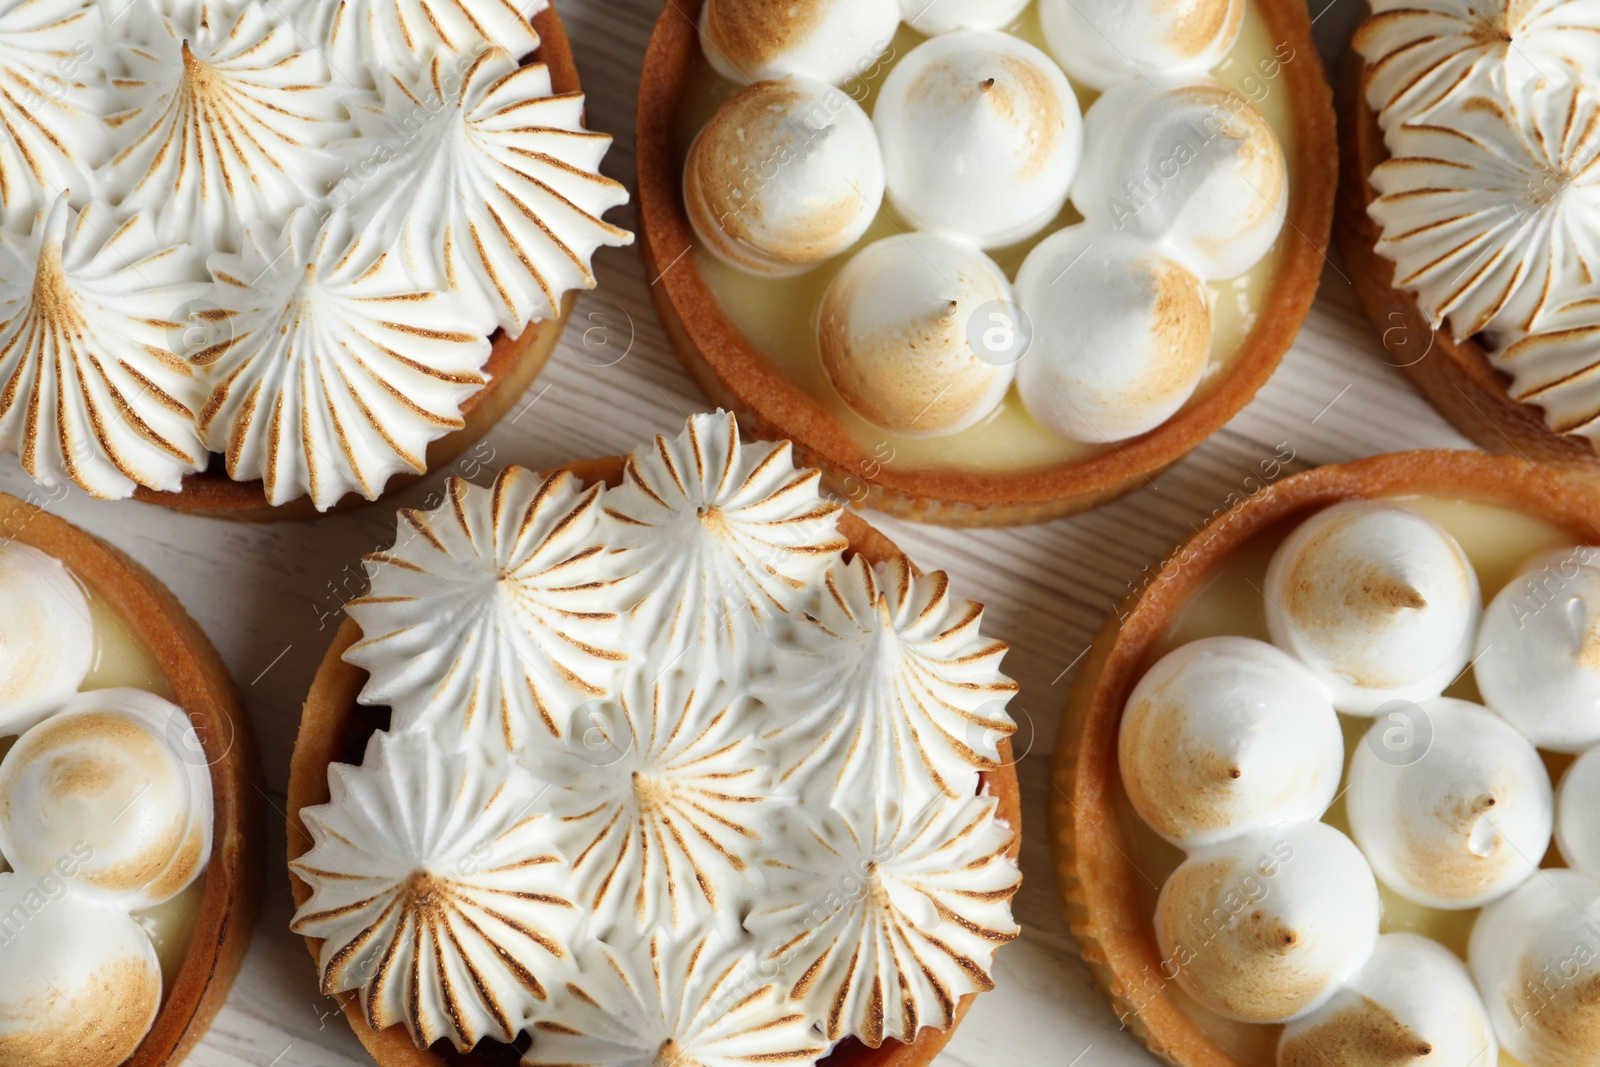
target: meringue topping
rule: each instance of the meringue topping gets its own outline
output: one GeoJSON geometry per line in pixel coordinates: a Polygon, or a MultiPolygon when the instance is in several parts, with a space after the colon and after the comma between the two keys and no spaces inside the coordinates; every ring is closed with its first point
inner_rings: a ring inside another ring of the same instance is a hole
{"type": "Polygon", "coordinates": [[[1300,1018],[1327,1003],[1373,953],[1378,931],[1379,897],[1371,870],[1357,847],[1339,831],[1317,821],[1261,829],[1191,853],[1164,884],[1155,911],[1155,932],[1163,957],[1177,964],[1176,981],[1186,992],[1221,1015],[1247,1022],[1268,1023],[1300,1018]]]}
{"type": "Polygon", "coordinates": [[[1563,775],[1556,801],[1555,835],[1562,856],[1571,867],[1600,878],[1600,823],[1596,819],[1596,812],[1600,812],[1600,745],[1579,757],[1563,775]]]}
{"type": "Polygon", "coordinates": [[[1301,524],[1276,550],[1266,576],[1266,620],[1274,643],[1302,660],[1328,689],[1336,709],[1368,716],[1389,700],[1424,700],[1439,695],[1467,665],[1481,608],[1477,574],[1456,541],[1433,521],[1400,505],[1381,501],[1352,501],[1326,508],[1301,524]]]}
{"type": "Polygon", "coordinates": [[[1114,86],[1094,102],[1085,118],[1084,160],[1072,190],[1073,205],[1087,220],[1155,242],[1205,280],[1231,278],[1246,272],[1272,248],[1284,225],[1288,203],[1288,169],[1282,146],[1259,110],[1235,90],[1209,79],[1180,83],[1134,78],[1114,86]]]}
{"type": "Polygon", "coordinates": [[[1379,878],[1402,896],[1430,907],[1450,909],[1473,908],[1503,896],[1534,874],[1550,842],[1554,802],[1549,777],[1536,749],[1507,723],[1481,706],[1457,699],[1437,698],[1419,705],[1431,731],[1431,745],[1422,758],[1398,763],[1384,758],[1382,735],[1393,726],[1380,717],[1353,756],[1346,799],[1352,832],[1379,878]]]}
{"type": "Polygon", "coordinates": [[[780,276],[801,273],[855,245],[875,219],[884,195],[884,169],[875,131],[864,110],[840,89],[810,78],[791,77],[755,83],[723,103],[692,145],[684,171],[684,199],[689,220],[702,244],[722,261],[752,274],[780,276]]]}
{"type": "Polygon", "coordinates": [[[998,30],[1006,27],[1017,19],[1028,6],[1030,0],[901,0],[901,8],[906,22],[919,33],[931,36],[961,30],[998,30]]]}
{"type": "Polygon", "coordinates": [[[1076,97],[1060,68],[1043,52],[1016,37],[996,32],[964,31],[933,38],[906,55],[888,75],[875,105],[874,118],[883,150],[889,198],[915,228],[964,237],[987,249],[1013,244],[1040,231],[1060,214],[1083,153],[1083,125],[1076,97]]]}
{"type": "Polygon", "coordinates": [[[972,427],[990,416],[1003,400],[1015,375],[1015,364],[999,364],[974,345],[975,320],[992,306],[1011,304],[1012,290],[1002,270],[985,254],[961,241],[922,232],[885,237],[856,254],[837,275],[823,297],[817,333],[823,370],[841,398],[852,410],[877,426],[908,437],[946,436],[972,427]]]}
{"type": "Polygon", "coordinates": [[[749,83],[795,74],[839,85],[866,73],[891,44],[901,19],[900,0],[706,0],[699,21],[700,39],[706,59],[719,74],[734,81],[749,83]]]}
{"type": "Polygon", "coordinates": [[[1016,298],[1032,324],[1033,342],[1017,368],[1018,392],[1030,415],[1044,427],[1068,439],[1095,443],[1121,441],[1155,429],[1183,407],[1198,385],[1210,358],[1212,318],[1210,298],[1198,277],[1145,242],[1092,224],[1081,224],[1051,234],[1030,253],[1017,277],[1016,298]]]}
{"type": "Polygon", "coordinates": [[[1512,378],[1508,394],[1517,401],[1542,408],[1545,424],[1557,434],[1580,435],[1600,445],[1600,359],[1596,355],[1600,341],[1600,299],[1580,299],[1553,311],[1545,318],[1543,327],[1503,347],[1490,351],[1491,364],[1512,378]]]}
{"type": "Polygon", "coordinates": [[[1600,551],[1586,546],[1555,550],[1534,558],[1498,593],[1485,611],[1477,640],[1474,675],[1485,702],[1538,747],[1561,752],[1578,752],[1600,742],[1600,551]]]}
{"type": "Polygon", "coordinates": [[[35,548],[10,540],[0,543],[0,648],[6,653],[0,657],[0,737],[19,735],[66,702],[83,682],[93,664],[95,636],[87,597],[75,578],[59,561],[35,548]]]}
{"type": "Polygon", "coordinates": [[[572,935],[580,916],[565,894],[565,870],[550,838],[552,820],[537,809],[541,788],[527,772],[472,752],[441,753],[424,733],[374,734],[361,767],[335,764],[329,768],[330,802],[301,812],[315,846],[290,866],[313,889],[310,899],[295,913],[293,931],[323,939],[319,959],[324,994],[356,990],[369,1025],[378,1030],[403,1022],[420,1049],[446,1038],[463,1053],[485,1038],[511,1042],[554,983],[571,972],[572,935]]]}
{"type": "Polygon", "coordinates": [[[1040,17],[1049,48],[1075,80],[1100,91],[1133,77],[1165,77],[1201,75],[1218,65],[1231,51],[1241,32],[1246,4],[1242,0],[1041,0],[1040,17]]]}
{"type": "Polygon", "coordinates": [[[436,53],[454,57],[470,56],[486,45],[498,46],[520,60],[536,51],[541,41],[530,21],[548,7],[548,0],[299,0],[295,14],[310,40],[329,58],[332,76],[339,82],[371,87],[374,72],[414,68],[430,60],[436,53]]]}
{"type": "Polygon", "coordinates": [[[1271,824],[1319,819],[1335,797],[1343,770],[1344,747],[1338,718],[1316,678],[1289,655],[1266,643],[1243,637],[1213,637],[1192,642],[1165,656],[1142,678],[1131,694],[1120,726],[1119,759],[1123,787],[1142,819],[1165,838],[1181,847],[1206,846],[1271,824]]]}

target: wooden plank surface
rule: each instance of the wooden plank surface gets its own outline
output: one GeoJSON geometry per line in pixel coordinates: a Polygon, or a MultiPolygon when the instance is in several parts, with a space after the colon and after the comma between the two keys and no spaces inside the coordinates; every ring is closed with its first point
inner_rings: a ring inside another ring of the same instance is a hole
{"type": "MultiPolygon", "coordinates": [[[[950,570],[958,592],[988,605],[987,630],[1013,645],[1005,667],[1023,686],[1015,704],[1025,808],[1024,885],[1015,905],[1025,935],[998,955],[998,990],[982,997],[940,1063],[947,1065],[1031,1064],[1140,1065],[1154,1062],[1117,1022],[1091,985],[1062,920],[1045,833],[1045,816],[1056,721],[1074,663],[1127,585],[1282,449],[1294,452],[1290,470],[1410,447],[1467,447],[1386,362],[1337,264],[1329,264],[1316,308],[1281,370],[1253,404],[1190,458],[1138,494],[1093,514],[1038,527],[982,533],[924,528],[873,516],[924,567],[950,570]]],[[[56,508],[62,515],[115,542],[166,582],[211,635],[243,690],[261,747],[270,795],[269,880],[252,951],[225,1010],[190,1063],[198,1067],[343,1067],[370,1062],[317,984],[304,944],[286,930],[291,910],[284,866],[283,796],[301,702],[344,603],[360,589],[359,554],[392,540],[394,503],[416,505],[440,487],[443,471],[392,503],[303,524],[236,525],[180,515],[132,502],[104,503],[76,496],[56,508]]],[[[479,483],[506,462],[541,467],[572,459],[627,451],[657,432],[674,432],[706,403],[669,353],[649,305],[648,280],[634,250],[604,250],[597,260],[600,290],[584,297],[550,367],[504,423],[454,468],[479,483]]],[[[590,124],[617,137],[605,171],[633,187],[633,112],[645,42],[660,8],[660,0],[556,0],[571,30],[589,98],[590,124]]],[[[1336,55],[1365,8],[1360,0],[1311,0],[1323,51],[1336,55]]],[[[0,463],[0,489],[24,496],[33,486],[11,457],[0,463]]],[[[612,218],[632,226],[632,209],[612,218]]]]}

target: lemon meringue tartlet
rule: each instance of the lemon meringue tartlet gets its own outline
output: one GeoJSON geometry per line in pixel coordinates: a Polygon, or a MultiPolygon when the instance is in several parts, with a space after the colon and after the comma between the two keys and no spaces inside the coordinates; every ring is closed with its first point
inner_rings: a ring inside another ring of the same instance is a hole
{"type": "Polygon", "coordinates": [[[499,0],[346,3],[300,0],[284,7],[252,0],[178,4],[68,0],[47,23],[26,3],[0,13],[0,49],[12,87],[0,94],[0,122],[13,134],[0,149],[0,442],[45,487],[73,484],[96,496],[140,499],[237,518],[301,517],[378,496],[450,460],[494,424],[548,360],[576,292],[596,285],[591,262],[598,248],[632,243],[632,234],[602,220],[628,193],[598,171],[611,139],[584,128],[584,103],[560,21],[544,0],[517,9],[499,0]]]}
{"type": "Polygon", "coordinates": [[[164,588],[114,549],[28,504],[0,495],[0,523],[9,537],[0,553],[0,597],[8,623],[5,645],[6,707],[0,734],[0,1059],[10,1067],[151,1067],[178,1063],[203,1034],[224,1000],[246,950],[259,894],[258,771],[243,709],[217,654],[164,588]]]}
{"type": "Polygon", "coordinates": [[[885,32],[883,3],[697,1],[664,9],[646,58],[638,124],[642,242],[655,302],[676,352],[714,403],[734,411],[751,433],[791,440],[836,495],[905,517],[966,526],[1032,522],[1087,509],[1141,485],[1225,422],[1269,376],[1310,305],[1331,220],[1334,168],[1318,146],[1332,134],[1332,112],[1304,7],[1289,0],[1185,0],[1181,3],[1071,4],[1053,0],[903,0],[885,32]]]}
{"type": "Polygon", "coordinates": [[[401,513],[395,546],[366,557],[370,591],[354,602],[307,699],[290,785],[290,863],[300,932],[362,1041],[381,1064],[492,1063],[520,1053],[523,1064],[784,1062],[929,1063],[976,995],[992,986],[992,953],[1018,934],[1009,903],[1018,885],[1019,804],[1006,706],[1017,686],[998,671],[1006,646],[982,633],[982,607],[953,596],[946,574],[920,572],[888,542],[819,493],[820,474],[795,466],[790,445],[744,440],[730,414],[692,416],[683,432],[616,459],[539,474],[511,466],[485,488],[454,480],[441,508],[401,513]],[[439,1041],[455,1046],[456,1059],[427,1050],[439,1041]]]}
{"type": "Polygon", "coordinates": [[[1600,744],[1572,759],[1581,732],[1600,723],[1600,709],[1581,679],[1591,671],[1581,639],[1596,598],[1585,575],[1600,514],[1600,492],[1524,461],[1469,452],[1415,452],[1314,469],[1273,484],[1215,519],[1148,576],[1104,629],[1075,680],[1056,760],[1053,835],[1069,921],[1121,1021],[1172,1063],[1296,1067],[1312,1064],[1427,1063],[1445,1067],[1494,1067],[1503,1051],[1525,1067],[1566,1067],[1594,1059],[1600,872],[1596,872],[1600,744]],[[1523,676],[1540,682],[1527,694],[1505,684],[1523,676]],[[1496,604],[1479,620],[1480,595],[1496,604]]]}

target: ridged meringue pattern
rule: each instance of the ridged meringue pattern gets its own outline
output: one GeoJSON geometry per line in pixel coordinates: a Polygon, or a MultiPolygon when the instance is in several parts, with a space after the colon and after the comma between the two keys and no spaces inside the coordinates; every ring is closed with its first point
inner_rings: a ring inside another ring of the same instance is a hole
{"type": "Polygon", "coordinates": [[[356,990],[369,1023],[377,1029],[403,1023],[421,1048],[446,1038],[464,1052],[486,1038],[510,1042],[554,982],[571,970],[569,943],[579,910],[563,896],[563,868],[549,836],[551,820],[536,809],[541,787],[524,771],[471,752],[440,754],[422,733],[392,735],[375,733],[362,768],[334,765],[330,771],[330,803],[301,812],[315,846],[292,865],[314,892],[294,918],[294,931],[323,940],[319,959],[324,993],[356,990]]]}
{"type": "Polygon", "coordinates": [[[291,4],[311,41],[322,46],[337,81],[371,86],[373,72],[419,67],[438,54],[468,58],[486,44],[494,44],[520,60],[534,52],[541,42],[530,21],[549,6],[546,0],[298,0],[291,4]]]}
{"type": "Polygon", "coordinates": [[[1542,408],[1546,424],[1557,433],[1579,435],[1600,445],[1600,351],[1600,299],[1590,298],[1576,301],[1554,311],[1541,328],[1489,354],[1494,366],[1511,377],[1510,396],[1515,400],[1542,408]]]}

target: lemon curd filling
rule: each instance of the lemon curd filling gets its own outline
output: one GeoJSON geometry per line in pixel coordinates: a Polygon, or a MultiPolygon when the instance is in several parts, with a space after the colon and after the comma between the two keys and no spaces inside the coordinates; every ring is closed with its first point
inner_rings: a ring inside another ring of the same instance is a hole
{"type": "MultiPolygon", "coordinates": [[[[1204,588],[1184,606],[1150,654],[1146,668],[1177,647],[1208,636],[1237,635],[1269,641],[1263,598],[1266,569],[1278,545],[1306,516],[1300,515],[1260,534],[1238,548],[1204,588]]],[[[1435,520],[1457,540],[1478,572],[1484,603],[1488,603],[1534,555],[1573,544],[1572,536],[1557,526],[1496,505],[1426,496],[1391,498],[1435,520]]],[[[1245,1067],[1272,1067],[1283,1026],[1241,1023],[1224,1018],[1187,996],[1174,982],[1161,985],[1190,1020],[1245,1067]]],[[[1432,938],[1465,960],[1468,940],[1479,910],[1442,910],[1411,903],[1390,890],[1379,881],[1382,932],[1410,932],[1432,938]]],[[[1160,888],[1185,855],[1148,828],[1119,790],[1116,814],[1133,847],[1129,855],[1146,878],[1141,881],[1142,911],[1153,916],[1160,888]]],[[[1343,798],[1350,762],[1375,720],[1340,713],[1345,747],[1345,775],[1339,796],[1322,820],[1347,834],[1350,830],[1343,798]]],[[[1481,696],[1469,670],[1445,691],[1445,695],[1479,703],[1481,696]]],[[[1572,756],[1541,752],[1553,782],[1572,760],[1572,756]]],[[[1565,867],[1553,843],[1541,866],[1565,867]]],[[[1500,1063],[1511,1066],[1519,1062],[1502,1050],[1500,1063]]]]}
{"type": "MultiPolygon", "coordinates": [[[[864,453],[903,469],[1006,473],[1031,471],[1087,459],[1113,447],[1068,441],[1039,425],[1025,409],[1014,386],[992,415],[972,428],[943,437],[911,438],[889,433],[866,421],[845,405],[823,372],[817,337],[819,309],[829,284],[855,251],[877,240],[913,230],[886,199],[878,216],[857,246],[804,275],[786,278],[755,277],[729,267],[696,243],[693,250],[694,262],[727,317],[761,353],[837,417],[864,453]]],[[[1290,89],[1282,71],[1296,59],[1293,47],[1272,38],[1256,4],[1248,3],[1241,33],[1231,52],[1211,74],[1258,108],[1279,140],[1290,166],[1291,199],[1296,195],[1296,135],[1290,89]]],[[[1211,354],[1201,382],[1185,407],[1201,402],[1228,374],[1257,323],[1294,233],[1287,226],[1271,249],[1251,270],[1233,279],[1208,283],[1213,317],[1211,354]]],[[[743,87],[717,74],[699,55],[680,116],[677,142],[680,167],[695,137],[722,103],[743,87]]],[[[903,24],[888,51],[843,88],[870,113],[883,82],[898,60],[927,39],[903,24]]],[[[1029,252],[1049,234],[1082,220],[1070,203],[1047,229],[1024,242],[989,253],[1012,280],[1029,252]]],[[[1035,3],[1008,31],[1048,52],[1035,3]]],[[[1080,106],[1085,112],[1099,94],[1074,83],[1080,106]]]]}

